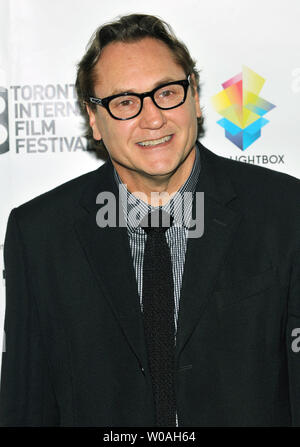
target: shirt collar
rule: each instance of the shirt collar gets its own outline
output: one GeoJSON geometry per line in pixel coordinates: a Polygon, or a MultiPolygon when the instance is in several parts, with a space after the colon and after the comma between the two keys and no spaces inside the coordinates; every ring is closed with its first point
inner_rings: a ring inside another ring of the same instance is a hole
{"type": "MultiPolygon", "coordinates": [[[[164,205],[161,208],[172,216],[174,220],[173,226],[182,226],[187,229],[189,228],[187,224],[191,215],[193,195],[197,184],[201,168],[199,145],[195,144],[196,154],[192,170],[188,178],[172,198],[164,205]]],[[[139,225],[144,216],[150,212],[158,208],[150,205],[130,192],[120,178],[115,168],[114,168],[114,178],[119,189],[122,206],[128,230],[131,232],[136,232],[144,235],[144,230],[139,225]]]]}

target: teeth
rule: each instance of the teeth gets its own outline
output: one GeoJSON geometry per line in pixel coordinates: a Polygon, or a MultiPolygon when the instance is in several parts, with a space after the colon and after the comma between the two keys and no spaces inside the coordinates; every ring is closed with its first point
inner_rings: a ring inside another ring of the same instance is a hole
{"type": "Polygon", "coordinates": [[[165,142],[169,141],[171,139],[171,135],[155,140],[150,140],[142,142],[137,143],[142,146],[154,146],[162,143],[165,142]]]}

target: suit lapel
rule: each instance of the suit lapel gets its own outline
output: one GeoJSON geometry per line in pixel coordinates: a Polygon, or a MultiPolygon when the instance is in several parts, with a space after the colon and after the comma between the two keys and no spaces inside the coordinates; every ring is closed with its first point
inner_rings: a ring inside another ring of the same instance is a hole
{"type": "MultiPolygon", "coordinates": [[[[221,164],[218,158],[202,146],[200,150],[201,160],[201,170],[196,190],[204,193],[204,234],[198,238],[189,238],[187,242],[187,248],[180,301],[177,332],[176,353],[177,359],[203,314],[212,291],[222,263],[240,221],[240,214],[227,206],[236,196],[230,181],[219,167],[221,164]]],[[[193,206],[193,215],[195,215],[195,200],[193,206]]]]}
{"type": "Polygon", "coordinates": [[[143,325],[135,276],[127,233],[127,229],[123,227],[110,227],[100,228],[96,222],[96,214],[99,208],[96,204],[96,197],[102,191],[107,191],[113,194],[117,199],[117,223],[119,218],[118,205],[118,190],[113,177],[113,164],[109,161],[95,172],[95,177],[85,190],[80,201],[81,205],[85,210],[84,214],[75,221],[75,229],[91,268],[95,275],[105,298],[108,302],[121,328],[140,364],[144,366],[147,365],[144,338],[143,325]]]}

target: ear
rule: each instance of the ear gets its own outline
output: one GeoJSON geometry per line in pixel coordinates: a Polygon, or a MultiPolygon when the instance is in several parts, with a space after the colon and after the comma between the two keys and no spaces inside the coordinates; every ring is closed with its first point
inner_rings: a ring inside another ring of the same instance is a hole
{"type": "Polygon", "coordinates": [[[97,124],[96,113],[96,111],[92,110],[88,104],[86,104],[86,109],[89,116],[89,122],[91,129],[92,127],[93,134],[93,138],[96,140],[101,140],[102,138],[100,131],[97,124]]]}
{"type": "Polygon", "coordinates": [[[200,106],[199,93],[198,95],[196,80],[193,72],[190,77],[191,81],[191,86],[193,90],[194,94],[193,95],[193,99],[195,103],[196,111],[197,118],[200,118],[202,116],[202,112],[200,106]]]}

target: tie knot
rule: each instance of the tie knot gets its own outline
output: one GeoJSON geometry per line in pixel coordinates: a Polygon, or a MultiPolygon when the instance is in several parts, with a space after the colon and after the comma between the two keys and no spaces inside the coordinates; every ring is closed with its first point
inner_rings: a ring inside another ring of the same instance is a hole
{"type": "Polygon", "coordinates": [[[173,217],[168,213],[160,208],[159,209],[148,213],[141,221],[140,225],[144,230],[147,234],[152,233],[164,233],[167,229],[171,227],[173,222],[173,217]]]}

